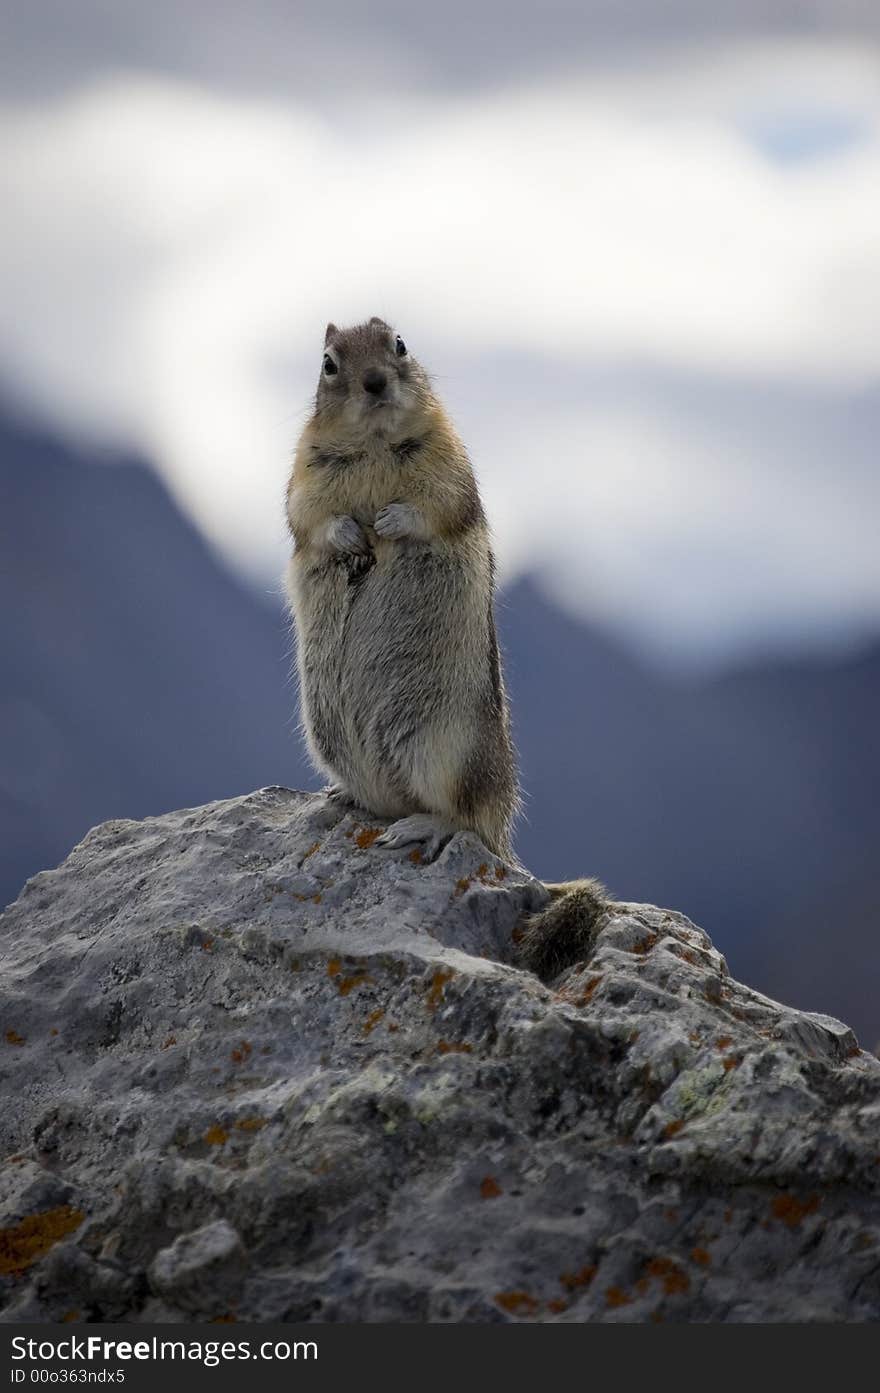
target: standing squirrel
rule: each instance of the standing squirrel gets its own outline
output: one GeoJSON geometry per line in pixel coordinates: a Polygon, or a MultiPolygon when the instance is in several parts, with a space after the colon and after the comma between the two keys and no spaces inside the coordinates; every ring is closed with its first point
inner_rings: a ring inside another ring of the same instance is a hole
{"type": "MultiPolygon", "coordinates": [[[[519,807],[517,771],[494,616],[494,563],[487,524],[468,454],[431,386],[428,375],[390,325],[377,317],[345,331],[328,324],[314,411],[299,440],[287,493],[287,515],[295,546],[287,575],[288,598],[295,623],[303,725],[313,763],[332,781],[331,795],[392,820],[375,845],[393,848],[419,842],[430,860],[456,830],[471,829],[500,859],[513,860],[510,831],[519,807]]],[[[570,961],[572,936],[584,957],[603,898],[595,881],[548,887],[555,902],[526,926],[520,954],[542,977],[570,961]]]]}

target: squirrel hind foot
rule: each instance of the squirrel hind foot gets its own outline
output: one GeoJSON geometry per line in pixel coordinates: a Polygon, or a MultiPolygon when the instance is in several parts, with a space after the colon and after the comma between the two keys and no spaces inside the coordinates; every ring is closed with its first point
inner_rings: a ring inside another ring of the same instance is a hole
{"type": "Polygon", "coordinates": [[[422,843],[422,862],[427,863],[433,861],[458,829],[452,824],[427,814],[415,814],[400,819],[391,824],[376,841],[377,846],[390,849],[396,849],[415,843],[422,843]]]}
{"type": "Polygon", "coordinates": [[[593,951],[601,919],[612,903],[603,885],[596,879],[582,879],[576,881],[546,885],[552,901],[546,908],[528,917],[524,922],[517,947],[517,964],[532,972],[544,982],[549,982],[575,963],[589,957],[593,951]]]}
{"type": "Polygon", "coordinates": [[[341,783],[330,783],[320,791],[331,805],[342,807],[357,807],[355,798],[347,788],[341,783]]]}

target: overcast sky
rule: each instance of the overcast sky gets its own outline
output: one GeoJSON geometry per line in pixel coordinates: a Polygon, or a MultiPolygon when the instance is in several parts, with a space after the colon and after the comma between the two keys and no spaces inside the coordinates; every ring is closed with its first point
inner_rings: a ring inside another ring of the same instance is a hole
{"type": "Polygon", "coordinates": [[[506,576],[537,569],[566,604],[665,654],[705,657],[776,645],[840,643],[877,630],[880,617],[877,442],[880,425],[880,52],[874,7],[855,4],[717,7],[708,4],[444,5],[378,4],[297,5],[37,3],[8,14],[0,67],[4,87],[0,139],[0,391],[73,435],[142,450],[223,554],[264,590],[276,585],[285,549],[280,503],[289,456],[318,374],[324,325],[382,313],[429,368],[474,454],[506,576]]]}

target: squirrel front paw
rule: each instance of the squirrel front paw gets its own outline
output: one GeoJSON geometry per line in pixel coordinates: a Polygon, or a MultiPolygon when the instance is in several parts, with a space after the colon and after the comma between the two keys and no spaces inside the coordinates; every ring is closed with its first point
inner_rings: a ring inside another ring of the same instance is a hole
{"type": "Polygon", "coordinates": [[[355,519],[346,515],[340,515],[332,518],[327,526],[325,536],[327,545],[331,550],[355,556],[368,556],[371,550],[366,534],[355,519]]]}
{"type": "Polygon", "coordinates": [[[391,540],[409,537],[424,538],[427,532],[424,517],[418,509],[408,503],[394,502],[385,506],[377,513],[373,525],[376,534],[380,537],[391,540]]]}

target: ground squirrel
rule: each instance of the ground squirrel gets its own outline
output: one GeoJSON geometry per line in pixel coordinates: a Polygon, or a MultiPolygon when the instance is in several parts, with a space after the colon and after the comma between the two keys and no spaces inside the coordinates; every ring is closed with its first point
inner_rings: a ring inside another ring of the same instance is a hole
{"type": "MultiPolygon", "coordinates": [[[[328,324],[314,411],[300,437],[287,494],[287,515],[295,546],[287,575],[287,593],[295,624],[303,727],[313,762],[331,781],[331,794],[392,821],[376,843],[389,848],[420,842],[424,859],[431,859],[454,831],[471,828],[498,857],[512,861],[511,829],[519,804],[516,762],[494,618],[494,562],[486,520],[469,457],[422,368],[393,328],[378,317],[346,331],[328,324]]],[[[544,977],[566,956],[561,944],[574,936],[584,947],[585,909],[597,896],[593,881],[551,888],[555,903],[529,924],[523,941],[525,956],[544,977]],[[577,927],[559,930],[574,915],[577,927]]]]}

